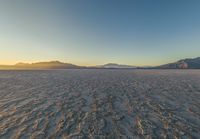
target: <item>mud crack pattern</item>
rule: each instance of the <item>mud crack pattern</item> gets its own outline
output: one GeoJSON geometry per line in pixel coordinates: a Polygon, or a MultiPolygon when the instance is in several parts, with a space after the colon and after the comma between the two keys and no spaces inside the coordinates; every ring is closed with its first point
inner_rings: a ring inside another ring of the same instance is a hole
{"type": "Polygon", "coordinates": [[[200,138],[200,70],[105,70],[54,70],[32,71],[0,71],[0,139],[6,139],[10,138],[17,139],[41,139],[46,138],[51,139],[144,139],[153,139],[157,138],[162,139],[191,139],[200,138]]]}

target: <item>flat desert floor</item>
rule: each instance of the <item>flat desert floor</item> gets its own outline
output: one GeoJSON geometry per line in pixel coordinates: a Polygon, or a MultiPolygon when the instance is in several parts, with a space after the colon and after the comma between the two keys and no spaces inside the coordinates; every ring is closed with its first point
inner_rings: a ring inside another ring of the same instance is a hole
{"type": "Polygon", "coordinates": [[[105,69],[97,70],[90,69],[88,70],[54,70],[32,71],[0,71],[0,139],[15,138],[27,139],[26,138],[41,139],[46,138],[51,139],[58,139],[62,138],[71,139],[146,139],[166,138],[173,139],[200,139],[200,70],[113,70],[105,69]]]}

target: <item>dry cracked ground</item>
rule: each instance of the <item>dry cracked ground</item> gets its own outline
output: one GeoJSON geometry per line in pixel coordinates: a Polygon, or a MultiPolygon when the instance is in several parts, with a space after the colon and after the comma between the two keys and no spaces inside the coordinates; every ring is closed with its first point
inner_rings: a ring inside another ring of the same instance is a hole
{"type": "Polygon", "coordinates": [[[36,139],[44,138],[53,139],[131,139],[174,139],[200,139],[200,70],[107,70],[91,70],[61,70],[27,71],[0,71],[0,138],[27,139],[25,138],[36,139]]]}

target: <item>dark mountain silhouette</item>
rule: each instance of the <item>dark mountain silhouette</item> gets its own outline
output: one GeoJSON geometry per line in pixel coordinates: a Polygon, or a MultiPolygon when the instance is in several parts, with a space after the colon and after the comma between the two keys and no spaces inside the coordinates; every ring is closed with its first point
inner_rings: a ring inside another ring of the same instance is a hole
{"type": "Polygon", "coordinates": [[[0,69],[73,69],[86,68],[84,67],[78,66],[73,64],[67,63],[63,63],[59,61],[52,61],[48,62],[44,62],[30,63],[32,64],[26,63],[18,63],[14,65],[9,65],[11,66],[4,65],[0,66],[0,69]]]}
{"type": "Polygon", "coordinates": [[[109,63],[107,64],[98,66],[96,67],[103,68],[118,68],[116,69],[120,68],[118,69],[127,68],[136,68],[136,66],[124,65],[113,63],[109,63]]]}
{"type": "Polygon", "coordinates": [[[200,69],[200,57],[196,57],[198,58],[193,58],[183,59],[176,62],[163,65],[157,67],[155,68],[166,69],[200,69]]]}
{"type": "Polygon", "coordinates": [[[13,69],[110,69],[108,68],[113,69],[200,69],[200,57],[196,57],[198,58],[183,59],[173,63],[165,64],[160,66],[154,67],[138,67],[134,66],[117,64],[113,63],[109,63],[104,65],[89,67],[84,66],[80,66],[68,63],[64,63],[59,61],[41,62],[33,63],[18,63],[14,65],[0,65],[0,69],[2,70],[13,69]]]}

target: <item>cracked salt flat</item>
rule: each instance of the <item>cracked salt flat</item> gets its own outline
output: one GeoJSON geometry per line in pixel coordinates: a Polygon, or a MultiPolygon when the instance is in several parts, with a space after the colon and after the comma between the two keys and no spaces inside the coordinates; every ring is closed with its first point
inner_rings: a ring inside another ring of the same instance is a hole
{"type": "Polygon", "coordinates": [[[110,70],[60,70],[26,71],[0,71],[0,138],[20,138],[24,139],[29,138],[56,138],[77,139],[75,138],[91,139],[96,138],[100,139],[106,138],[110,139],[123,138],[131,139],[138,138],[181,138],[185,139],[190,138],[200,138],[200,70],[110,70]]]}

